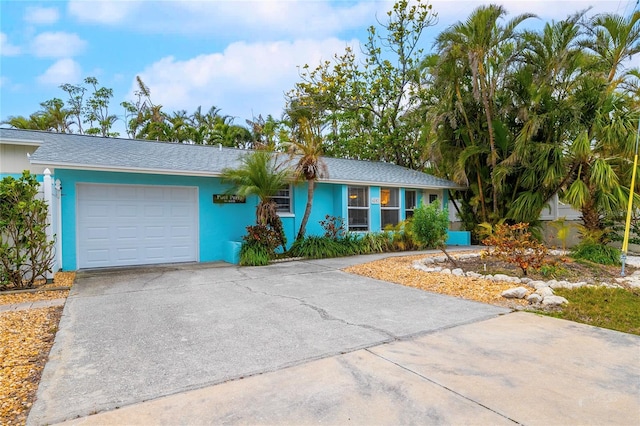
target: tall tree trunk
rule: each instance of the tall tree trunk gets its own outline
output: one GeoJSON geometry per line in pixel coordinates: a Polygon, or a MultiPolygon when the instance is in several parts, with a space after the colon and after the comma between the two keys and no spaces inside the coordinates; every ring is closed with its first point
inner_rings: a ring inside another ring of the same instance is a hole
{"type": "Polygon", "coordinates": [[[492,188],[493,204],[493,210],[494,216],[498,211],[498,201],[497,186],[495,178],[495,171],[497,163],[497,154],[495,144],[495,139],[492,121],[492,116],[488,97],[486,90],[482,90],[482,98],[487,122],[487,126],[489,135],[490,151],[491,172],[490,172],[492,188]]]}
{"type": "Polygon", "coordinates": [[[308,187],[306,208],[304,213],[296,239],[297,240],[303,239],[306,231],[306,226],[311,212],[315,187],[315,181],[316,180],[312,179],[307,181],[308,187]]]}
{"type": "Polygon", "coordinates": [[[582,219],[585,227],[587,231],[593,232],[602,230],[601,222],[599,213],[595,207],[593,200],[590,200],[582,206],[581,211],[582,219]]]}
{"type": "MultiPolygon", "coordinates": [[[[466,112],[463,107],[463,101],[459,86],[457,83],[455,88],[456,94],[459,104],[459,109],[462,114],[465,121],[466,126],[469,139],[474,146],[475,144],[475,139],[473,133],[471,129],[471,125],[466,112]]],[[[480,165],[476,158],[477,169],[476,176],[477,174],[478,194],[480,198],[482,215],[482,221],[487,222],[486,208],[486,204],[482,182],[479,170],[480,170],[480,165]]]]}

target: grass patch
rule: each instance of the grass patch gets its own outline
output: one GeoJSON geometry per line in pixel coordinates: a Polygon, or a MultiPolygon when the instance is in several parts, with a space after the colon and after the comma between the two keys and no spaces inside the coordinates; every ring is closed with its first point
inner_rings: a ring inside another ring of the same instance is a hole
{"type": "Polygon", "coordinates": [[[556,294],[565,298],[569,301],[569,305],[564,307],[559,311],[544,313],[554,317],[633,334],[640,335],[640,289],[634,289],[630,290],[619,288],[593,287],[584,287],[575,289],[555,289],[556,294]]]}

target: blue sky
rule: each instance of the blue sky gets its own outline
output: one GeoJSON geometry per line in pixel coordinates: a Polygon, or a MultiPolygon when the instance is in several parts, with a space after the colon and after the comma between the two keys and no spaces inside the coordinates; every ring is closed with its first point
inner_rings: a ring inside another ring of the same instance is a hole
{"type": "MultiPolygon", "coordinates": [[[[206,111],[213,105],[240,124],[259,114],[280,117],[284,102],[284,94],[299,80],[297,67],[307,63],[312,66],[343,51],[346,45],[357,47],[366,38],[366,29],[391,8],[393,1],[277,1],[273,0],[255,1],[12,1],[0,0],[0,121],[16,115],[28,115],[38,110],[40,102],[56,97],[64,100],[66,95],[58,86],[64,83],[79,83],[87,76],[97,77],[101,85],[114,89],[111,112],[121,116],[124,112],[119,102],[134,99],[135,78],[138,74],[150,88],[152,100],[167,112],[184,109],[191,113],[199,106],[206,111]]],[[[628,15],[636,6],[636,0],[546,0],[530,1],[500,0],[492,2],[504,5],[510,16],[526,12],[536,13],[541,19],[530,22],[532,26],[551,19],[559,20],[576,11],[592,6],[590,13],[616,13],[628,15]]],[[[465,19],[475,7],[489,2],[472,0],[435,0],[431,2],[439,21],[425,36],[426,46],[430,46],[433,37],[453,23],[465,19]]]]}

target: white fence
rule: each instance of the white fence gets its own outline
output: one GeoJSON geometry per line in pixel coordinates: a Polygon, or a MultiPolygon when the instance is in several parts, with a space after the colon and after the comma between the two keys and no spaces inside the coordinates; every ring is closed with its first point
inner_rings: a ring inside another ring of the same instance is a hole
{"type": "Polygon", "coordinates": [[[49,169],[45,169],[43,181],[40,188],[40,194],[42,198],[48,205],[47,232],[47,240],[55,240],[54,249],[54,255],[51,267],[52,272],[47,273],[47,279],[51,279],[57,270],[61,270],[62,248],[60,237],[61,222],[60,211],[60,180],[54,181],[52,177],[49,169]]]}

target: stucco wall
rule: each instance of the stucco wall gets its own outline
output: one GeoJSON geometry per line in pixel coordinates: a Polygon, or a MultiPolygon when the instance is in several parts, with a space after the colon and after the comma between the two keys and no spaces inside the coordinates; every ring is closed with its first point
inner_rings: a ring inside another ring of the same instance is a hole
{"type": "Polygon", "coordinates": [[[62,188],[62,226],[63,270],[75,270],[77,266],[76,227],[76,184],[82,183],[125,184],[179,186],[189,186],[198,188],[199,220],[199,254],[198,259],[202,262],[223,260],[227,247],[228,241],[240,241],[245,232],[245,227],[255,223],[255,208],[258,200],[254,197],[250,197],[245,204],[213,204],[213,194],[225,193],[227,187],[222,185],[219,179],[215,178],[104,172],[57,169],[55,173],[55,178],[60,179],[62,188]]]}
{"type": "MultiPolygon", "coordinates": [[[[222,184],[219,178],[108,172],[56,169],[53,177],[60,180],[62,188],[61,210],[62,214],[62,269],[74,271],[77,267],[76,218],[76,186],[80,183],[152,185],[197,187],[198,193],[199,228],[198,234],[199,240],[198,261],[203,262],[229,259],[230,242],[239,242],[245,234],[247,226],[255,224],[255,208],[258,202],[257,197],[248,197],[246,204],[213,204],[213,194],[223,194],[229,187],[222,184]]],[[[323,230],[319,222],[328,215],[347,218],[347,185],[338,184],[318,183],[315,190],[313,206],[307,226],[307,235],[323,235],[323,230]]],[[[293,185],[292,197],[293,213],[281,215],[289,246],[295,239],[305,210],[307,199],[307,183],[293,185]]],[[[380,203],[370,203],[369,214],[370,232],[380,231],[380,203]]],[[[371,186],[369,198],[380,198],[380,186],[371,186]]],[[[404,190],[401,190],[400,220],[404,220],[404,190]]],[[[418,191],[418,203],[423,199],[422,191],[418,191]]],[[[447,197],[440,192],[440,199],[447,197]]]]}
{"type": "Polygon", "coordinates": [[[8,144],[0,143],[0,178],[9,175],[16,177],[22,174],[23,170],[29,170],[31,173],[41,175],[46,167],[30,164],[27,154],[31,155],[38,147],[34,145],[26,145],[8,144]]]}

